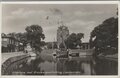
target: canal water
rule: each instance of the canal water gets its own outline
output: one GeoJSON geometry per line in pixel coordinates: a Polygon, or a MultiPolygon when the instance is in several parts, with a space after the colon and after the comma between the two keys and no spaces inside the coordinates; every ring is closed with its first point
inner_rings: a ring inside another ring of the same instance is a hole
{"type": "Polygon", "coordinates": [[[49,55],[45,54],[41,54],[40,56],[35,57],[31,57],[24,59],[18,61],[10,65],[9,66],[6,70],[5,75],[117,75],[118,73],[118,62],[113,60],[103,59],[94,58],[91,56],[72,57],[64,58],[60,58],[52,57],[54,56],[47,54],[49,55]]]}

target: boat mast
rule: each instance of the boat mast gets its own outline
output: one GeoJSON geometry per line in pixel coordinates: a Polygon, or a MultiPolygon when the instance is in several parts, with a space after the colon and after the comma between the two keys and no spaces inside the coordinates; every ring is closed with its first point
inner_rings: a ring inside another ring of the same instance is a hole
{"type": "Polygon", "coordinates": [[[62,38],[62,43],[64,46],[64,47],[66,51],[66,47],[64,39],[63,40],[63,35],[61,36],[62,38]]]}

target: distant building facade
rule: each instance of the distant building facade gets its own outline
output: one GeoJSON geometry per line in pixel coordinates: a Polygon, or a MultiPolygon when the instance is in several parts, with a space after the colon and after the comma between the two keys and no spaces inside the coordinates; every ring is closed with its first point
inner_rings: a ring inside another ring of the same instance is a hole
{"type": "Polygon", "coordinates": [[[15,52],[23,50],[23,48],[22,43],[18,40],[8,35],[6,35],[2,33],[1,35],[2,39],[2,45],[1,49],[2,47],[2,52],[15,52]]]}
{"type": "Polygon", "coordinates": [[[60,44],[67,39],[69,35],[69,31],[68,27],[64,26],[60,26],[59,28],[58,26],[57,33],[57,46],[59,49],[60,44]]]}
{"type": "Polygon", "coordinates": [[[89,49],[90,49],[90,43],[89,42],[85,42],[81,44],[83,45],[80,46],[80,49],[86,49],[84,50],[89,49]]]}

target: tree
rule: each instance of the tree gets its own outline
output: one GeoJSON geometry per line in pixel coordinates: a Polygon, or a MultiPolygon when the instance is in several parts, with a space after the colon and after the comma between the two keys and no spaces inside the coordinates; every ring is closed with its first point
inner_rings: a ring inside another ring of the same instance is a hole
{"type": "Polygon", "coordinates": [[[67,48],[74,49],[77,47],[78,44],[80,46],[82,42],[81,39],[84,38],[84,34],[83,33],[79,33],[75,34],[77,33],[73,33],[69,35],[69,36],[65,42],[65,43],[67,47],[67,48]]]}
{"type": "Polygon", "coordinates": [[[81,46],[82,41],[81,40],[83,37],[84,39],[84,34],[82,33],[78,33],[77,36],[77,43],[76,41],[77,45],[81,46]]]}
{"type": "Polygon", "coordinates": [[[46,44],[48,49],[57,49],[57,43],[55,42],[50,42],[46,44]]]}
{"type": "Polygon", "coordinates": [[[14,32],[10,33],[8,33],[7,36],[10,37],[17,39],[16,38],[16,33],[14,32]]]}
{"type": "Polygon", "coordinates": [[[22,44],[23,42],[23,46],[26,46],[27,42],[27,36],[26,32],[22,33],[16,33],[16,37],[18,41],[19,40],[22,44]]]}
{"type": "Polygon", "coordinates": [[[43,46],[43,42],[40,40],[44,40],[45,39],[45,35],[43,33],[42,27],[38,25],[30,25],[32,26],[27,26],[25,30],[26,30],[27,43],[31,43],[30,44],[33,49],[34,47],[36,51],[41,51],[41,46],[43,46]]]}
{"type": "Polygon", "coordinates": [[[118,49],[118,18],[110,17],[112,18],[107,19],[104,21],[103,22],[103,23],[96,27],[94,29],[91,33],[90,40],[91,47],[95,47],[96,53],[95,51],[95,55],[97,55],[101,53],[105,55],[108,54],[112,54],[117,53],[118,49]],[[109,51],[110,50],[112,51],[109,51]]]}
{"type": "Polygon", "coordinates": [[[53,48],[56,49],[57,49],[57,43],[55,41],[53,44],[53,48]]]}
{"type": "Polygon", "coordinates": [[[47,43],[47,47],[48,49],[52,49],[52,43],[47,43]]]}
{"type": "Polygon", "coordinates": [[[41,46],[45,46],[46,42],[45,44],[45,41],[41,41],[41,46]]]}

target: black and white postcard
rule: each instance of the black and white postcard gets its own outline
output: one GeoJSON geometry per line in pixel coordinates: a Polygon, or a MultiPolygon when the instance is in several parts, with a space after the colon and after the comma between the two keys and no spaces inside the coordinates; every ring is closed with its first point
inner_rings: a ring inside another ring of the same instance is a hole
{"type": "Polygon", "coordinates": [[[111,78],[118,78],[119,72],[119,63],[118,58],[119,54],[118,47],[118,37],[119,15],[119,8],[120,10],[119,2],[115,1],[91,1],[93,2],[87,1],[75,1],[71,2],[71,1],[66,2],[62,1],[54,2],[55,1],[47,2],[43,2],[37,1],[39,2],[5,2],[1,3],[1,60],[1,76],[40,76],[38,77],[45,76],[69,76],[67,77],[74,76],[82,77],[85,76],[89,77],[100,76],[111,76],[111,78]]]}

